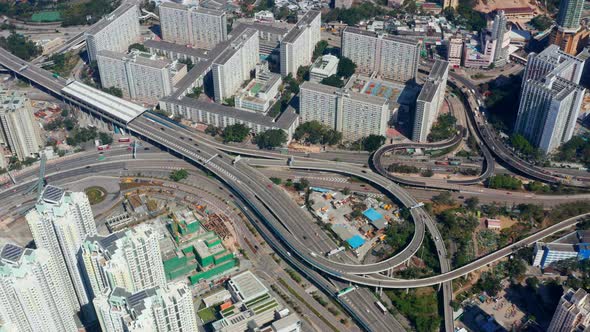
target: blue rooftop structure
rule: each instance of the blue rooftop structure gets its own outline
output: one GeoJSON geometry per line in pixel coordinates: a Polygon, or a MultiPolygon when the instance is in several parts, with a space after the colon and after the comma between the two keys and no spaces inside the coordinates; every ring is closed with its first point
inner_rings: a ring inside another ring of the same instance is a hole
{"type": "Polygon", "coordinates": [[[347,240],[346,240],[349,245],[350,245],[352,249],[356,249],[362,246],[365,242],[365,240],[359,235],[355,235],[347,240]]]}
{"type": "Polygon", "coordinates": [[[367,218],[372,222],[373,222],[382,218],[384,217],[374,209],[372,208],[369,209],[363,212],[363,215],[367,218]]]}
{"type": "Polygon", "coordinates": [[[330,192],[331,190],[319,187],[310,187],[310,190],[317,192],[326,193],[330,192]]]}

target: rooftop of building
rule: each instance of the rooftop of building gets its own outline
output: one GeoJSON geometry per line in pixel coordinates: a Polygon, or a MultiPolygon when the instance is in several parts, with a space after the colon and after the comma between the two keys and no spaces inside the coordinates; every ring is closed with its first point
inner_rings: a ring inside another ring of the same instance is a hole
{"type": "Polygon", "coordinates": [[[26,94],[20,91],[13,91],[0,89],[0,110],[9,111],[14,111],[19,109],[23,107],[26,100],[28,100],[26,94]]]}
{"type": "Polygon", "coordinates": [[[307,81],[300,85],[300,89],[313,91],[320,92],[327,94],[337,94],[350,97],[352,99],[380,106],[386,104],[388,101],[388,99],[384,97],[374,95],[370,93],[368,94],[345,88],[340,88],[313,82],[307,81]]]}
{"type": "Polygon", "coordinates": [[[318,58],[313,64],[311,70],[313,72],[327,73],[334,72],[339,62],[339,58],[333,55],[324,55],[318,58]]]}
{"type": "Polygon", "coordinates": [[[279,319],[275,321],[271,324],[273,328],[273,331],[285,331],[293,325],[298,323],[301,319],[295,314],[291,314],[287,316],[279,319]]]}
{"type": "Polygon", "coordinates": [[[293,111],[289,112],[289,109],[281,114],[278,118],[274,119],[268,116],[259,113],[242,111],[235,108],[212,102],[204,101],[188,97],[184,97],[177,99],[170,97],[166,97],[161,100],[165,102],[169,101],[175,104],[195,109],[199,109],[215,113],[221,116],[225,116],[243,121],[252,123],[272,128],[288,129],[293,123],[297,117],[297,114],[293,111]]]}
{"type": "Polygon", "coordinates": [[[165,58],[152,53],[139,51],[134,49],[127,54],[112,51],[108,50],[102,50],[96,53],[99,56],[105,57],[113,59],[119,59],[123,61],[128,61],[133,62],[139,65],[156,69],[162,69],[167,67],[171,65],[172,61],[165,58]]]}
{"type": "Polygon", "coordinates": [[[576,246],[574,244],[562,243],[539,243],[541,246],[549,250],[553,250],[563,252],[569,252],[573,253],[577,252],[576,246]]]}
{"type": "Polygon", "coordinates": [[[268,292],[268,288],[250,271],[246,271],[233,277],[229,280],[228,284],[237,295],[243,301],[247,301],[254,298],[262,295],[268,292]]]}
{"type": "Polygon", "coordinates": [[[225,47],[223,51],[216,57],[213,63],[215,64],[219,64],[223,65],[235,55],[245,43],[247,41],[253,36],[257,36],[258,30],[251,28],[246,28],[234,38],[231,40],[229,47],[225,47]]]}
{"type": "Polygon", "coordinates": [[[22,247],[14,244],[8,243],[3,246],[0,251],[0,260],[7,262],[15,263],[19,261],[25,252],[25,248],[22,247]]]}
{"type": "Polygon", "coordinates": [[[44,189],[41,195],[41,200],[48,203],[52,204],[56,204],[61,201],[65,194],[65,190],[61,188],[51,185],[47,185],[44,189]]]}
{"type": "Polygon", "coordinates": [[[405,38],[394,35],[386,34],[380,34],[376,32],[366,30],[354,27],[347,27],[344,29],[344,33],[351,33],[370,37],[375,38],[381,38],[385,40],[388,40],[414,46],[418,46],[420,42],[419,41],[405,38]]]}
{"type": "Polygon", "coordinates": [[[437,59],[432,67],[429,75],[429,79],[440,79],[448,72],[449,66],[449,62],[444,60],[437,59]]]}
{"type": "Polygon", "coordinates": [[[144,46],[149,49],[161,50],[167,52],[171,52],[191,56],[197,58],[204,59],[208,59],[214,56],[210,50],[189,47],[184,45],[163,41],[151,39],[144,42],[144,46]]]}
{"type": "Polygon", "coordinates": [[[417,85],[408,84],[404,84],[387,80],[382,80],[355,74],[349,81],[345,87],[348,89],[367,95],[386,98],[388,100],[390,107],[394,107],[400,104],[405,105],[409,105],[415,101],[419,91],[417,85]]]}
{"type": "Polygon", "coordinates": [[[99,108],[114,118],[119,119],[126,123],[128,123],[135,118],[145,112],[145,108],[129,101],[119,98],[97,89],[89,86],[77,81],[73,81],[63,88],[62,92],[69,96],[70,96],[99,108]]]}
{"type": "Polygon", "coordinates": [[[96,23],[88,30],[84,33],[87,35],[94,35],[102,30],[115,20],[130,10],[134,10],[138,11],[137,6],[132,3],[123,3],[112,12],[104,17],[96,23]]]}
{"type": "Polygon", "coordinates": [[[163,2],[160,6],[160,7],[176,9],[181,10],[189,10],[195,12],[201,13],[214,16],[220,16],[225,15],[225,12],[220,10],[213,9],[200,7],[196,6],[187,6],[180,3],[170,2],[163,2]]]}
{"type": "Polygon", "coordinates": [[[251,22],[247,23],[239,23],[246,26],[266,33],[284,36],[290,31],[289,28],[285,27],[281,27],[274,25],[266,23],[267,24],[256,22],[251,22]]]}
{"type": "Polygon", "coordinates": [[[308,25],[316,18],[321,15],[321,12],[313,10],[310,10],[301,17],[294,27],[286,34],[282,41],[284,43],[292,43],[298,39],[308,25]]]}

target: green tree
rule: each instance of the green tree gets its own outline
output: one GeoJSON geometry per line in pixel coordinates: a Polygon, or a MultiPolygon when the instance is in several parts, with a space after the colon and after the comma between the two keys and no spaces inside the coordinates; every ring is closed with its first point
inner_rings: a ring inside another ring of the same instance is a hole
{"type": "Polygon", "coordinates": [[[355,72],[357,66],[356,65],[352,60],[343,56],[342,56],[339,61],[337,68],[337,75],[340,77],[350,78],[355,72]]]}
{"type": "Polygon", "coordinates": [[[470,210],[474,210],[478,207],[479,203],[479,198],[475,197],[468,197],[464,202],[466,208],[470,210]]]}
{"type": "Polygon", "coordinates": [[[505,174],[496,175],[489,177],[487,183],[489,188],[496,189],[503,189],[516,190],[522,188],[522,182],[518,179],[509,175],[505,174]]]}
{"type": "Polygon", "coordinates": [[[103,88],[102,91],[103,91],[117,97],[121,98],[123,97],[123,93],[121,89],[117,87],[113,86],[108,88],[103,88]]]}
{"type": "Polygon", "coordinates": [[[201,95],[203,91],[203,87],[202,86],[200,87],[194,87],[189,94],[185,95],[190,98],[198,99],[200,95],[201,95]]]}
{"type": "Polygon", "coordinates": [[[272,149],[281,146],[285,144],[287,140],[287,135],[284,130],[280,129],[271,129],[257,135],[256,139],[256,143],[260,149],[272,149]]]}
{"type": "Polygon", "coordinates": [[[384,136],[371,134],[363,139],[362,140],[363,149],[370,152],[376,151],[379,147],[385,143],[386,139],[384,136]]]}
{"type": "Polygon", "coordinates": [[[219,128],[215,127],[215,126],[210,124],[210,126],[209,124],[205,130],[205,133],[210,135],[212,136],[216,136],[219,132],[219,128]]]}
{"type": "Polygon", "coordinates": [[[178,62],[181,63],[185,64],[187,67],[187,71],[189,71],[195,66],[190,58],[182,58],[184,59],[179,59],[178,62]]]}
{"type": "Polygon", "coordinates": [[[433,197],[432,196],[432,201],[439,204],[446,205],[454,205],[455,203],[454,199],[452,197],[451,193],[447,191],[444,191],[437,195],[433,197]]]}
{"type": "Polygon", "coordinates": [[[309,80],[309,78],[310,66],[300,66],[297,71],[297,80],[298,82],[302,82],[305,80],[309,80]]]}
{"type": "Polygon", "coordinates": [[[456,132],[456,119],[451,113],[440,114],[437,120],[432,127],[430,132],[427,138],[430,142],[442,141],[451,138],[456,132]]]}
{"type": "Polygon", "coordinates": [[[232,97],[225,98],[223,101],[223,104],[230,107],[235,107],[235,97],[232,96],[232,97]]]}
{"type": "Polygon", "coordinates": [[[337,144],[341,141],[342,137],[342,133],[339,132],[314,120],[315,121],[306,122],[298,126],[293,136],[294,140],[303,141],[310,144],[323,144],[332,145],[337,144]]]}
{"type": "Polygon", "coordinates": [[[98,133],[98,137],[102,145],[103,144],[112,144],[113,140],[112,135],[108,133],[103,132],[99,132],[101,133],[98,133]]]}
{"type": "Polygon", "coordinates": [[[553,22],[552,19],[545,15],[538,15],[533,18],[529,23],[536,29],[542,31],[546,30],[551,26],[553,22]]]}
{"type": "Polygon", "coordinates": [[[340,88],[344,86],[344,83],[342,79],[341,79],[336,75],[332,75],[328,77],[323,79],[320,83],[322,84],[340,88]]]}
{"type": "Polygon", "coordinates": [[[33,41],[21,34],[17,34],[16,32],[12,31],[8,37],[0,37],[0,46],[16,56],[26,61],[36,57],[42,53],[42,47],[36,45],[33,41]]]}
{"type": "Polygon", "coordinates": [[[137,43],[133,43],[128,47],[128,51],[134,50],[132,49],[138,50],[142,52],[148,52],[148,50],[143,44],[137,43]]]}
{"type": "Polygon", "coordinates": [[[243,142],[250,133],[251,130],[246,125],[239,123],[225,127],[223,131],[223,136],[224,142],[243,142]]]}
{"type": "Polygon", "coordinates": [[[316,45],[314,49],[312,60],[313,61],[324,54],[325,51],[328,46],[328,42],[324,40],[320,40],[316,45]]]}
{"type": "Polygon", "coordinates": [[[530,277],[525,280],[527,286],[533,290],[535,290],[536,291],[539,285],[539,279],[535,277],[530,277]]]}
{"type": "Polygon", "coordinates": [[[175,170],[170,173],[169,178],[174,181],[177,182],[187,178],[188,176],[188,171],[184,169],[178,169],[180,170],[175,170]]]}
{"type": "Polygon", "coordinates": [[[274,184],[279,185],[282,183],[282,179],[280,178],[274,177],[270,177],[270,179],[274,184]]]}

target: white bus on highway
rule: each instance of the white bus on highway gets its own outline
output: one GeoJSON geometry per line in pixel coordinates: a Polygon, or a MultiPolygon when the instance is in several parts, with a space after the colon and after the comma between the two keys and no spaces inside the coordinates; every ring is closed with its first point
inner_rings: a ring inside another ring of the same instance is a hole
{"type": "Polygon", "coordinates": [[[387,313],[387,309],[386,308],[380,301],[376,301],[375,303],[378,308],[383,312],[381,313],[387,313]]]}

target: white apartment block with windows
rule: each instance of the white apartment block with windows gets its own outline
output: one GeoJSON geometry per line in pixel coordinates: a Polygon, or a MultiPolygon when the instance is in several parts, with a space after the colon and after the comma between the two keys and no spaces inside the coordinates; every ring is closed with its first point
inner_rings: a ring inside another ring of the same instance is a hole
{"type": "Polygon", "coordinates": [[[139,10],[137,5],[127,4],[123,4],[110,14],[93,25],[89,30],[85,32],[85,36],[88,53],[90,60],[97,60],[97,53],[102,50],[107,50],[117,52],[126,52],[128,48],[131,44],[140,42],[139,10]]]}
{"type": "Polygon", "coordinates": [[[281,75],[286,76],[291,73],[294,78],[299,67],[304,66],[309,66],[312,62],[313,52],[317,43],[321,40],[320,30],[321,24],[321,11],[310,10],[303,16],[281,41],[280,46],[280,69],[281,75]]]}
{"type": "Polygon", "coordinates": [[[74,308],[81,309],[88,320],[93,320],[92,311],[89,307],[90,301],[80,272],[82,267],[77,255],[83,240],[88,236],[95,235],[97,231],[91,207],[86,195],[81,192],[67,192],[57,187],[51,185],[46,187],[36,203],[35,208],[28,212],[25,217],[27,221],[37,248],[46,249],[58,267],[59,279],[67,282],[68,286],[62,296],[74,308]]]}
{"type": "Polygon", "coordinates": [[[163,40],[173,43],[185,45],[190,45],[197,48],[211,49],[221,42],[227,40],[227,21],[226,12],[202,8],[190,7],[172,2],[165,2],[159,6],[162,35],[163,40]]]}
{"type": "Polygon", "coordinates": [[[150,288],[132,293],[116,287],[110,294],[101,295],[94,299],[94,304],[101,328],[103,332],[146,331],[190,332],[198,330],[191,290],[184,283],[171,283],[165,286],[150,288]]]}
{"type": "Polygon", "coordinates": [[[225,99],[233,96],[240,88],[244,82],[250,80],[250,75],[255,69],[259,59],[258,55],[259,45],[258,31],[251,28],[247,28],[232,42],[231,46],[225,49],[213,62],[212,69],[214,92],[215,100],[220,103],[225,99]]]}
{"type": "Polygon", "coordinates": [[[46,249],[27,249],[11,244],[7,244],[0,248],[0,321],[3,325],[1,329],[8,331],[45,331],[68,332],[78,330],[74,319],[76,311],[64,295],[67,291],[58,266],[46,249]]]}
{"type": "Polygon", "coordinates": [[[151,226],[143,224],[136,227],[104,236],[96,235],[87,237],[81,247],[81,258],[83,262],[86,274],[94,295],[103,294],[118,287],[130,292],[136,292],[148,288],[159,286],[165,286],[166,280],[160,251],[159,240],[160,236],[151,226]]]}
{"type": "Polygon", "coordinates": [[[4,143],[20,161],[30,157],[34,157],[40,150],[43,144],[39,132],[40,128],[35,121],[30,100],[23,93],[6,91],[2,90],[0,93],[0,143],[4,143]]]}
{"type": "Polygon", "coordinates": [[[385,135],[387,128],[387,123],[390,117],[389,105],[387,99],[380,97],[370,96],[340,88],[309,82],[304,82],[300,87],[300,114],[302,122],[317,121],[341,132],[345,140],[354,141],[372,134],[377,135],[385,135]]]}
{"type": "Polygon", "coordinates": [[[173,87],[180,79],[186,75],[187,71],[186,65],[175,61],[171,61],[165,58],[150,53],[133,50],[128,54],[104,50],[98,52],[98,65],[102,84],[104,88],[115,87],[120,88],[124,98],[130,99],[151,104],[156,104],[160,98],[169,95],[173,92],[173,87]]]}
{"type": "Polygon", "coordinates": [[[405,82],[414,80],[417,74],[419,57],[420,46],[419,42],[389,35],[382,35],[372,32],[352,27],[348,27],[343,30],[342,37],[342,55],[352,60],[357,66],[357,72],[367,75],[375,73],[382,78],[405,83],[405,82]]]}
{"type": "Polygon", "coordinates": [[[456,67],[461,66],[461,62],[463,53],[463,39],[460,37],[451,37],[448,42],[447,49],[447,60],[451,66],[456,67]]]}
{"type": "Polygon", "coordinates": [[[539,54],[529,53],[523,79],[520,101],[515,128],[515,132],[522,134],[532,144],[538,147],[546,153],[551,153],[562,144],[570,140],[573,134],[582,103],[585,90],[579,83],[583,72],[584,60],[565,53],[555,45],[551,45],[539,54]]]}
{"type": "Polygon", "coordinates": [[[576,291],[572,289],[567,290],[561,298],[555,311],[547,332],[559,332],[586,331],[590,326],[590,295],[583,289],[581,288],[576,291]]]}
{"type": "Polygon", "coordinates": [[[444,102],[445,92],[447,83],[449,67],[449,62],[442,60],[436,60],[427,79],[424,84],[418,97],[416,103],[416,109],[413,128],[412,139],[418,142],[426,142],[429,133],[433,125],[437,118],[438,113],[444,102]]]}

